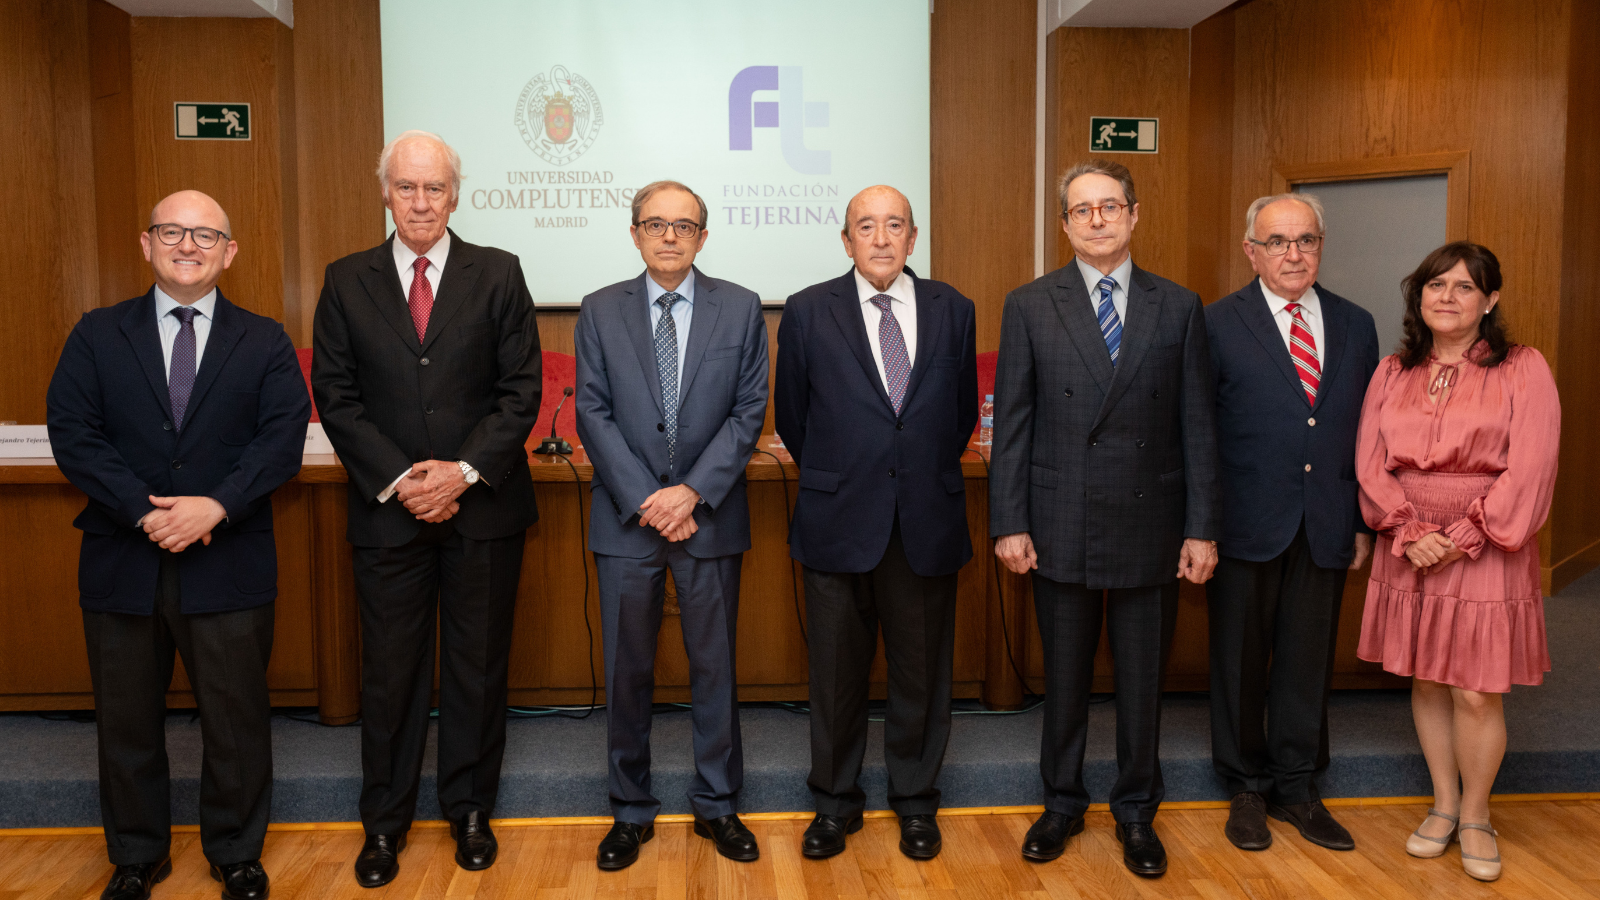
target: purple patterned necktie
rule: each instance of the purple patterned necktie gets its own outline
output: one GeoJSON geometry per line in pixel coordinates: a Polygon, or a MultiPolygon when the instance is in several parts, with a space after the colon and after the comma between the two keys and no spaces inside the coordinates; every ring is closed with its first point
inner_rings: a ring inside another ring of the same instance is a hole
{"type": "Polygon", "coordinates": [[[885,294],[877,294],[869,301],[881,311],[878,333],[880,348],[883,360],[887,391],[896,416],[900,414],[911,368],[910,362],[902,331],[891,307],[892,298],[885,294]]]}
{"type": "Polygon", "coordinates": [[[193,321],[198,312],[190,307],[181,306],[170,312],[181,321],[180,330],[173,344],[169,374],[169,392],[175,429],[181,432],[184,422],[184,415],[195,382],[197,345],[193,321]]]}

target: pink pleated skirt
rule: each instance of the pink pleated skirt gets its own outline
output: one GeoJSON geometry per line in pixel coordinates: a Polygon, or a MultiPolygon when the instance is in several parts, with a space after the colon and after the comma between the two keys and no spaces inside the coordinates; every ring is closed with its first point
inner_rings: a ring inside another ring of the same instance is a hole
{"type": "MultiPolygon", "coordinates": [[[[1464,557],[1436,574],[1423,575],[1403,556],[1394,556],[1390,537],[1378,536],[1358,647],[1360,659],[1381,663],[1384,670],[1481,692],[1506,693],[1512,684],[1539,685],[1550,668],[1543,610],[1537,539],[1510,554],[1485,541],[1478,560],[1464,557]]],[[[1459,474],[1401,470],[1395,472],[1407,497],[1423,520],[1445,527],[1464,517],[1472,501],[1485,495],[1498,476],[1490,474],[1459,474]]]]}

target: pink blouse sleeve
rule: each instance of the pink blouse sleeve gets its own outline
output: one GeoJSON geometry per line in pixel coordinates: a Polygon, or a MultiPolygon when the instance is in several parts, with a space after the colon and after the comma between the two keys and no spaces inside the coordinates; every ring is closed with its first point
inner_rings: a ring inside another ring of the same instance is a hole
{"type": "Polygon", "coordinates": [[[1359,424],[1356,451],[1356,471],[1360,487],[1360,503],[1365,522],[1376,531],[1392,538],[1392,555],[1401,557],[1408,545],[1430,532],[1440,530],[1438,525],[1420,519],[1414,505],[1406,499],[1398,480],[1387,467],[1387,449],[1381,430],[1383,409],[1403,371],[1396,357],[1391,356],[1380,363],[1373,376],[1366,394],[1359,424]]]}
{"type": "Polygon", "coordinates": [[[1534,536],[1545,521],[1551,505],[1558,460],[1560,425],[1560,408],[1558,392],[1547,363],[1536,349],[1524,347],[1515,349],[1501,365],[1506,369],[1505,378],[1512,399],[1506,467],[1484,497],[1472,501],[1466,516],[1445,528],[1446,535],[1472,559],[1478,558],[1486,541],[1507,552],[1515,552],[1534,536]]]}

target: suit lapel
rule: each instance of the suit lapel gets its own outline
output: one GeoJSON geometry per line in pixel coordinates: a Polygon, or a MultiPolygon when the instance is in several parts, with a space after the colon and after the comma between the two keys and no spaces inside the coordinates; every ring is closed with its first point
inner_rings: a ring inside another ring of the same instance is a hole
{"type": "MultiPolygon", "coordinates": [[[[1095,426],[1099,424],[1128,389],[1153,339],[1160,314],[1161,293],[1145,271],[1135,265],[1131,271],[1130,283],[1126,289],[1127,299],[1125,319],[1119,347],[1119,356],[1110,385],[1097,416],[1095,426]]],[[[1104,349],[1103,335],[1099,342],[1104,349]]],[[[1094,325],[1098,334],[1098,320],[1094,325]]],[[[1109,361],[1109,350],[1104,354],[1109,361]]]]}
{"type": "Polygon", "coordinates": [[[907,409],[928,368],[928,364],[944,323],[946,306],[935,302],[937,298],[930,283],[919,278],[908,267],[905,272],[911,277],[914,287],[917,316],[917,351],[902,404],[902,410],[907,409]]]}
{"type": "Polygon", "coordinates": [[[219,289],[217,300],[213,310],[213,320],[183,420],[186,424],[192,421],[194,415],[208,391],[215,381],[232,351],[237,345],[245,330],[235,306],[224,298],[219,289]]]}
{"type": "Polygon", "coordinates": [[[452,230],[451,244],[444,268],[440,278],[437,295],[429,315],[425,338],[421,343],[420,351],[424,353],[439,336],[460,308],[465,299],[471,292],[482,269],[476,265],[477,258],[476,247],[459,239],[452,230]]]}
{"type": "Polygon", "coordinates": [[[622,316],[623,322],[651,390],[658,412],[664,415],[665,410],[659,374],[659,367],[653,347],[653,337],[650,326],[650,313],[645,274],[640,274],[625,291],[629,297],[623,302],[622,316]]]}
{"type": "Polygon", "coordinates": [[[879,373],[872,353],[860,307],[861,303],[854,279],[854,268],[846,275],[832,283],[830,289],[833,294],[832,312],[845,340],[879,397],[892,413],[893,407],[879,373]]]}
{"type": "Polygon", "coordinates": [[[720,300],[715,294],[717,283],[695,269],[694,299],[691,305],[691,318],[690,331],[685,351],[678,395],[680,410],[689,392],[709,344],[720,313],[720,300]]]}
{"type": "MultiPolygon", "coordinates": [[[[1347,319],[1347,309],[1343,300],[1314,285],[1318,295],[1320,310],[1323,319],[1324,343],[1319,384],[1325,385],[1331,382],[1344,355],[1347,319]]],[[[1320,406],[1327,392],[1319,387],[1317,403],[1313,405],[1313,411],[1320,406]]]]}
{"type": "Polygon", "coordinates": [[[1304,403],[1306,398],[1299,377],[1264,294],[1258,278],[1245,288],[1246,302],[1235,308],[1248,330],[1261,345],[1279,372],[1304,403]]]}
{"type": "Polygon", "coordinates": [[[402,290],[393,254],[392,242],[398,238],[391,234],[389,240],[373,250],[369,258],[369,267],[360,273],[360,279],[374,305],[404,344],[415,354],[421,356],[421,347],[405,294],[402,290]]]}
{"type": "Polygon", "coordinates": [[[121,328],[128,339],[143,372],[165,416],[171,418],[171,406],[164,361],[154,310],[154,286],[121,320],[121,328]]]}
{"type": "Polygon", "coordinates": [[[1109,392],[1114,374],[1108,350],[1093,311],[1084,281],[1074,260],[1058,270],[1060,276],[1052,293],[1056,311],[1067,333],[1104,396],[1109,392]]]}

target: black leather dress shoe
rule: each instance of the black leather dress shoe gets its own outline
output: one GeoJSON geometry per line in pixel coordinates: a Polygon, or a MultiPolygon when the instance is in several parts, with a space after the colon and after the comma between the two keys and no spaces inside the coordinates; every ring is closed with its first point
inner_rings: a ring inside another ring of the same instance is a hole
{"type": "Polygon", "coordinates": [[[862,828],[863,820],[859,813],[849,818],[840,817],[818,813],[803,834],[802,852],[805,857],[816,859],[826,858],[836,855],[846,848],[846,835],[857,832],[862,828]]]}
{"type": "Polygon", "coordinates": [[[938,855],[942,847],[942,840],[940,830],[934,815],[913,815],[900,817],[901,836],[899,844],[900,851],[909,858],[921,860],[932,859],[938,855]]]}
{"type": "Polygon", "coordinates": [[[1280,806],[1268,805],[1267,812],[1275,819],[1287,822],[1295,826],[1302,837],[1313,843],[1333,850],[1348,851],[1354,849],[1355,843],[1348,831],[1333,818],[1320,799],[1314,797],[1310,802],[1280,806]]]}
{"type": "Polygon", "coordinates": [[[210,866],[211,877],[222,884],[221,897],[225,900],[267,900],[270,894],[270,881],[259,860],[252,860],[231,864],[210,866]]]}
{"type": "Polygon", "coordinates": [[[598,846],[597,864],[601,870],[617,870],[625,868],[637,860],[641,846],[652,839],[654,835],[653,825],[642,826],[628,823],[616,822],[598,846]]]}
{"type": "Polygon", "coordinates": [[[735,861],[745,862],[754,861],[759,858],[759,849],[754,835],[739,819],[735,813],[708,820],[701,820],[697,818],[694,822],[694,833],[712,841],[720,855],[735,861]]]}
{"type": "Polygon", "coordinates": [[[1230,813],[1225,828],[1225,835],[1232,844],[1242,850],[1257,851],[1269,848],[1274,840],[1267,824],[1266,800],[1260,793],[1245,791],[1234,795],[1230,802],[1230,813]]]}
{"type": "Polygon", "coordinates": [[[372,834],[366,836],[365,842],[354,866],[358,884],[366,888],[376,888],[387,884],[393,880],[399,872],[398,855],[405,846],[406,838],[404,834],[394,835],[372,834]]]}
{"type": "Polygon", "coordinates": [[[480,811],[472,811],[451,823],[451,833],[457,844],[455,860],[462,869],[473,871],[487,869],[495,862],[498,847],[497,840],[492,832],[487,814],[480,811]]]}
{"type": "Polygon", "coordinates": [[[1021,852],[1024,857],[1031,860],[1044,862],[1059,858],[1064,852],[1068,838],[1084,831],[1084,817],[1080,815],[1073,817],[1047,810],[1039,817],[1026,834],[1021,852]]]}
{"type": "Polygon", "coordinates": [[[1167,859],[1165,851],[1152,825],[1148,823],[1118,823],[1115,830],[1116,836],[1123,846],[1123,862],[1129,870],[1141,876],[1160,876],[1167,871],[1167,859]]]}
{"type": "Polygon", "coordinates": [[[101,895],[101,900],[149,900],[152,886],[168,877],[172,870],[170,858],[164,858],[158,862],[116,866],[114,873],[101,895]]]}

